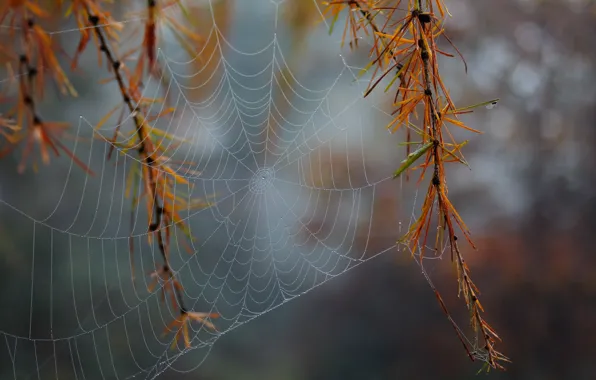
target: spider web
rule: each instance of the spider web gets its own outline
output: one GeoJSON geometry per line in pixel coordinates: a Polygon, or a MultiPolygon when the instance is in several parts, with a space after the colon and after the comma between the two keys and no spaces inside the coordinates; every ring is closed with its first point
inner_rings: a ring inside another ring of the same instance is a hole
{"type": "MultiPolygon", "coordinates": [[[[176,187],[191,198],[211,199],[215,204],[207,209],[189,210],[185,218],[195,239],[185,248],[181,231],[176,230],[171,251],[171,264],[184,288],[183,296],[190,310],[219,313],[216,333],[194,323],[191,349],[170,349],[175,334],[161,335],[165,327],[178,315],[160,300],[161,285],[148,293],[149,275],[161,259],[154,246],[147,245],[146,217],[141,210],[130,218],[130,200],[126,196],[128,171],[139,162],[136,156],[121,151],[109,161],[104,160],[111,144],[92,138],[87,145],[75,140],[73,150],[97,172],[97,178],[83,177],[71,163],[59,162],[17,185],[4,185],[0,199],[3,223],[13,219],[31,245],[16,250],[30,259],[30,283],[18,291],[21,300],[13,309],[29,323],[2,326],[4,375],[19,378],[59,377],[68,372],[70,378],[155,378],[167,369],[183,372],[195,371],[203,362],[216,341],[224,335],[385,252],[398,255],[396,242],[413,221],[417,190],[390,178],[402,151],[396,149],[399,137],[388,138],[382,127],[391,119],[383,106],[383,94],[362,98],[368,79],[357,76],[365,60],[358,54],[341,55],[339,37],[326,35],[325,25],[313,34],[315,51],[296,70],[289,67],[287,48],[288,31],[280,17],[282,2],[263,0],[237,12],[253,12],[252,39],[226,37],[215,22],[207,38],[217,46],[203,67],[215,67],[206,75],[188,69],[198,65],[180,59],[165,45],[159,53],[163,77],[146,88],[146,96],[165,94],[177,115],[158,127],[191,143],[170,147],[171,159],[194,163],[192,168],[180,167],[178,171],[190,184],[176,187]],[[379,199],[398,198],[393,212],[400,215],[386,229],[385,245],[369,244],[377,235],[379,199]],[[36,182],[36,200],[23,202],[21,192],[29,192],[31,184],[36,182]],[[206,86],[212,89],[200,99],[192,99],[187,94],[206,86]],[[135,246],[132,265],[128,250],[131,239],[135,246]],[[202,82],[189,85],[189,80],[201,74],[202,82]]],[[[105,107],[74,102],[74,108],[85,110],[74,130],[76,137],[90,136],[105,107]]],[[[101,136],[112,136],[116,123],[102,127],[101,136]]],[[[66,37],[77,30],[64,30],[54,33],[66,37]]],[[[143,23],[137,18],[126,23],[143,23]]],[[[207,11],[213,12],[211,1],[207,11]]]]}

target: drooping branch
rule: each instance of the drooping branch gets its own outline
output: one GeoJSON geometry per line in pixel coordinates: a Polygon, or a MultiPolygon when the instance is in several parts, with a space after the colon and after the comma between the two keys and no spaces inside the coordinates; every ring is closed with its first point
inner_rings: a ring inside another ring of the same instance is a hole
{"type": "MultiPolygon", "coordinates": [[[[405,16],[395,23],[389,22],[403,0],[337,0],[327,3],[335,21],[342,9],[349,9],[346,32],[351,24],[351,38],[357,39],[357,30],[369,27],[372,31],[374,40],[371,60],[364,71],[374,70],[366,95],[370,94],[393,70],[397,69],[387,88],[394,86],[394,82],[399,78],[399,85],[395,92],[393,119],[386,128],[395,131],[404,125],[408,132],[406,146],[410,148],[410,130],[419,134],[422,140],[418,149],[408,155],[394,175],[395,178],[407,171],[415,162],[424,157],[424,161],[417,168],[421,169],[420,181],[424,178],[427,168],[432,172],[430,181],[419,218],[415,221],[402,241],[406,241],[413,253],[424,248],[436,215],[438,226],[434,251],[442,251],[445,243],[449,244],[452,260],[456,267],[459,294],[463,294],[470,317],[470,324],[477,336],[484,340],[484,347],[472,352],[461,331],[454,321],[440,295],[428,277],[427,278],[443,310],[454,328],[468,355],[473,360],[477,358],[484,360],[491,368],[503,368],[500,363],[509,359],[494,349],[495,341],[500,338],[481,316],[482,308],[478,299],[479,292],[471,279],[469,269],[465,263],[457,243],[456,228],[460,229],[469,244],[474,247],[469,231],[447,196],[448,192],[444,163],[451,162],[466,163],[459,149],[466,143],[448,142],[444,140],[444,134],[454,140],[447,127],[447,123],[472,132],[479,132],[456,120],[459,114],[469,112],[470,107],[458,110],[451,100],[439,72],[437,57],[440,53],[449,56],[436,47],[436,39],[442,35],[451,43],[445,35],[442,22],[447,12],[442,0],[409,0],[405,16]],[[386,19],[385,24],[381,27],[375,22],[377,17],[383,14],[386,19]],[[361,20],[354,20],[353,12],[359,12],[361,20]],[[417,109],[423,109],[422,118],[417,116],[417,109]],[[385,62],[392,62],[388,68],[384,67],[385,62]],[[434,9],[438,9],[439,16],[434,14],[434,9]],[[417,119],[422,125],[413,124],[417,119]]],[[[423,252],[420,252],[420,266],[423,259],[423,252]]]]}
{"type": "Polygon", "coordinates": [[[92,171],[65,146],[60,140],[61,135],[69,127],[68,123],[47,121],[42,118],[37,105],[37,100],[41,100],[44,96],[45,74],[49,72],[62,94],[78,95],[57,61],[52,42],[47,33],[37,23],[36,18],[48,15],[35,7],[32,11],[25,3],[16,2],[5,7],[0,13],[0,21],[11,14],[10,21],[12,26],[18,21],[19,27],[10,30],[11,37],[15,37],[15,32],[20,32],[14,40],[19,42],[20,52],[15,58],[18,69],[17,83],[18,89],[18,99],[15,106],[9,115],[16,119],[15,125],[9,129],[11,133],[2,132],[9,144],[0,153],[0,157],[7,155],[15,149],[21,141],[25,140],[21,161],[18,166],[18,172],[23,173],[26,168],[28,159],[33,149],[34,144],[39,145],[40,153],[42,162],[47,165],[50,161],[50,151],[57,157],[62,152],[71,158],[75,163],[89,174],[94,175],[92,171]]]}
{"type": "MultiPolygon", "coordinates": [[[[150,138],[146,130],[146,122],[141,116],[141,111],[138,104],[135,103],[125,82],[123,73],[121,72],[122,64],[110,47],[110,45],[99,24],[100,18],[87,7],[88,19],[89,24],[93,29],[99,44],[99,50],[103,52],[113,73],[119,88],[122,99],[126,105],[134,122],[138,139],[138,153],[145,167],[147,196],[153,205],[153,220],[150,220],[149,229],[149,233],[156,235],[158,247],[164,261],[162,269],[170,281],[176,282],[169,260],[167,248],[164,236],[165,231],[162,227],[163,221],[164,208],[161,203],[154,174],[157,160],[155,159],[150,138]]],[[[180,313],[183,314],[188,311],[184,303],[180,288],[177,286],[172,286],[176,299],[180,313]]]]}

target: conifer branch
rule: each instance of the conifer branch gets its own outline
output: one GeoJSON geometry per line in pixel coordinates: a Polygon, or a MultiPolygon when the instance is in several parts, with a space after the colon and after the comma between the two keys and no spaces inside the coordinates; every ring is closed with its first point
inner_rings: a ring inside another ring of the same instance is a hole
{"type": "MultiPolygon", "coordinates": [[[[37,99],[43,99],[45,81],[44,74],[47,70],[53,76],[55,81],[62,93],[76,96],[76,92],[57,61],[51,41],[46,32],[37,23],[35,17],[47,16],[44,12],[32,6],[25,1],[12,3],[0,9],[0,21],[11,15],[10,20],[12,27],[10,34],[14,37],[15,32],[19,31],[20,53],[17,57],[17,62],[19,73],[17,81],[18,91],[18,100],[16,106],[8,114],[16,120],[16,124],[10,128],[10,134],[2,131],[2,135],[8,140],[8,146],[0,152],[0,158],[12,152],[21,141],[25,140],[21,161],[17,169],[20,174],[24,172],[34,144],[39,146],[42,163],[47,165],[50,161],[50,152],[59,157],[61,151],[71,158],[75,163],[90,175],[95,174],[63,144],[59,138],[68,127],[67,123],[44,121],[41,116],[37,106],[37,99]],[[17,19],[19,27],[15,26],[17,19]]],[[[34,163],[34,169],[38,169],[34,163]]]]}
{"type": "MultiPolygon", "coordinates": [[[[138,142],[128,148],[135,148],[143,165],[141,175],[147,200],[149,241],[152,242],[151,235],[155,237],[163,262],[151,275],[153,282],[149,287],[150,292],[156,284],[163,282],[161,291],[163,302],[168,292],[171,299],[171,304],[178,309],[179,316],[166,328],[166,333],[177,327],[176,334],[172,343],[173,348],[181,337],[186,347],[190,347],[190,340],[187,323],[197,321],[215,331],[215,326],[206,318],[218,318],[218,313],[203,313],[190,311],[185,304],[183,296],[183,288],[172,268],[169,258],[170,232],[170,221],[183,229],[182,222],[175,208],[181,201],[173,192],[172,185],[166,176],[171,176],[173,182],[188,183],[167,164],[165,157],[157,155],[164,149],[154,145],[150,136],[154,129],[147,123],[174,110],[172,108],[150,119],[142,105],[156,100],[142,98],[139,91],[142,84],[143,67],[142,60],[148,56],[150,73],[156,67],[155,54],[155,38],[157,20],[155,14],[158,8],[157,1],[148,0],[148,10],[152,15],[147,22],[141,57],[134,75],[130,76],[127,85],[125,66],[114,50],[110,40],[116,38],[116,33],[103,32],[109,25],[109,16],[101,11],[95,4],[87,0],[77,0],[84,1],[83,6],[85,13],[82,18],[96,38],[98,50],[103,54],[118,86],[124,105],[133,121],[138,142]],[[165,199],[172,199],[172,205],[168,206],[165,199]]],[[[89,40],[89,35],[82,35],[78,52],[82,51],[89,40]]],[[[166,132],[161,132],[157,135],[166,136],[166,132]]],[[[131,264],[133,250],[131,245],[131,264]]],[[[187,207],[194,207],[190,203],[187,207]]]]}
{"type": "MultiPolygon", "coordinates": [[[[408,155],[394,176],[398,176],[409,169],[418,159],[425,158],[420,167],[422,180],[427,169],[432,168],[432,175],[420,215],[404,238],[413,253],[425,247],[435,211],[438,224],[435,252],[441,252],[444,241],[448,242],[452,260],[456,267],[459,292],[463,294],[470,317],[470,324],[476,335],[484,340],[484,347],[471,351],[461,331],[457,326],[437,290],[427,277],[441,307],[454,328],[468,355],[472,360],[481,359],[492,368],[504,369],[500,363],[509,359],[494,349],[495,341],[501,339],[481,316],[482,308],[478,299],[479,292],[470,277],[469,269],[465,263],[457,243],[456,226],[460,229],[468,242],[474,248],[470,233],[447,196],[448,191],[444,165],[447,161],[465,163],[460,150],[465,143],[446,142],[443,137],[443,130],[450,135],[446,123],[474,132],[479,132],[458,121],[456,116],[466,111],[455,108],[443,83],[438,69],[437,54],[445,54],[436,47],[436,38],[445,34],[442,24],[446,11],[443,0],[408,0],[408,13],[388,31],[391,18],[403,0],[337,0],[326,3],[336,22],[339,13],[346,7],[349,11],[344,37],[351,24],[351,38],[356,39],[358,30],[364,25],[370,27],[374,35],[374,43],[371,60],[364,71],[375,68],[365,96],[369,95],[387,75],[397,67],[397,72],[387,88],[398,78],[400,83],[395,93],[395,117],[386,128],[395,131],[405,125],[408,133],[406,146],[410,147],[410,129],[422,137],[419,149],[408,155]],[[379,27],[375,22],[375,17],[387,10],[385,26],[379,27]],[[419,120],[415,110],[419,107],[423,109],[420,126],[414,125],[411,120],[419,120]],[[353,19],[353,11],[358,11],[361,17],[360,21],[353,19]],[[387,60],[394,62],[389,68],[382,68],[387,60]],[[435,6],[438,11],[440,18],[434,13],[435,6]]],[[[420,257],[421,266],[424,254],[421,250],[420,257]]]]}
{"type": "MultiPolygon", "coordinates": [[[[134,122],[139,141],[138,153],[142,161],[146,166],[148,196],[152,201],[154,213],[154,221],[150,220],[149,231],[157,236],[158,247],[164,261],[162,270],[172,281],[176,281],[169,262],[167,249],[164,241],[162,225],[162,217],[164,210],[161,204],[158,196],[157,185],[153,173],[156,168],[156,160],[153,153],[148,145],[150,145],[149,136],[145,128],[145,122],[141,119],[139,105],[133,103],[134,101],[125,83],[123,75],[121,71],[122,65],[121,61],[116,57],[99,25],[99,17],[96,15],[87,7],[88,19],[89,24],[92,28],[98,40],[99,46],[99,50],[103,52],[112,70],[119,88],[122,99],[126,105],[134,122]]],[[[183,314],[187,312],[180,289],[174,285],[174,290],[180,313],[183,314]]]]}

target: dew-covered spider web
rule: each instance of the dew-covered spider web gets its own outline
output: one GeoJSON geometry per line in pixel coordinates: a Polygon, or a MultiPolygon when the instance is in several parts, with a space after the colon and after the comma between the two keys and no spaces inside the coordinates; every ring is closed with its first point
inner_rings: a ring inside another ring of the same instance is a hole
{"type": "MultiPolygon", "coordinates": [[[[134,152],[125,152],[107,142],[119,125],[107,121],[92,139],[96,123],[119,101],[116,88],[101,83],[110,73],[97,69],[96,52],[88,52],[76,86],[82,89],[79,99],[50,99],[47,112],[74,120],[72,131],[74,153],[94,169],[96,177],[85,176],[73,163],[64,158],[2,184],[0,203],[3,234],[10,233],[16,243],[5,242],[14,262],[6,264],[14,278],[14,289],[3,289],[3,312],[19,315],[0,327],[2,378],[48,378],[99,379],[156,378],[165,371],[197,372],[217,340],[243,325],[299,297],[379,255],[411,256],[397,242],[414,220],[418,203],[416,181],[392,180],[391,175],[404,157],[403,136],[389,134],[384,127],[390,120],[391,95],[379,91],[366,98],[362,97],[370,77],[358,75],[367,60],[366,40],[356,53],[340,48],[341,32],[330,35],[324,21],[312,29],[299,55],[294,54],[290,30],[284,17],[286,3],[263,0],[236,2],[232,26],[225,34],[216,21],[205,39],[216,48],[207,56],[187,58],[175,45],[175,40],[165,33],[159,52],[162,76],[145,87],[147,97],[164,96],[177,113],[159,122],[158,127],[186,142],[168,146],[169,160],[193,163],[179,167],[178,174],[189,182],[176,189],[190,198],[212,202],[211,207],[189,209],[184,218],[194,239],[189,241],[175,228],[170,263],[184,288],[183,297],[189,310],[218,313],[215,332],[200,324],[190,324],[191,348],[171,348],[175,333],[162,333],[178,313],[161,300],[162,282],[148,292],[152,272],[162,260],[156,247],[147,243],[147,217],[141,206],[133,215],[127,175],[141,164],[134,152]],[[111,148],[116,149],[110,160],[105,160],[111,148]]],[[[68,45],[77,41],[77,29],[65,28],[52,34],[68,45]]],[[[204,12],[216,20],[212,2],[205,2],[204,12]]],[[[124,21],[127,26],[142,27],[142,17],[124,21]]]]}

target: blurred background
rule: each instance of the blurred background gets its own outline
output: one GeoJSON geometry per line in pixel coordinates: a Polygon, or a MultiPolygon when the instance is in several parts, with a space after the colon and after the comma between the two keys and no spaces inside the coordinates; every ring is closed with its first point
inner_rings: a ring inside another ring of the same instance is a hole
{"type": "MultiPolygon", "coordinates": [[[[395,246],[416,213],[426,188],[416,186],[416,175],[408,181],[388,179],[404,156],[404,133],[386,134],[393,95],[378,90],[365,100],[360,96],[369,81],[356,75],[367,62],[367,40],[356,51],[341,46],[342,18],[330,36],[316,2],[302,0],[188,1],[197,30],[206,38],[197,57],[191,60],[171,32],[163,31],[160,55],[165,77],[148,85],[148,92],[165,92],[179,112],[162,127],[192,142],[175,153],[194,162],[201,175],[193,180],[192,196],[216,198],[216,207],[187,216],[196,238],[189,256],[181,246],[173,255],[191,304],[198,311],[217,310],[221,335],[199,334],[193,342],[197,348],[178,357],[168,347],[171,338],[160,335],[173,314],[159,302],[159,293],[147,293],[148,276],[159,256],[142,236],[144,213],[134,216],[136,278],[132,282],[129,249],[130,199],[124,198],[126,171],[133,159],[125,155],[106,162],[107,143],[92,136],[92,128],[118,101],[115,87],[97,84],[110,73],[97,69],[97,55],[89,48],[72,80],[80,95],[77,99],[47,98],[41,106],[46,119],[69,121],[77,155],[95,170],[97,177],[87,177],[63,157],[36,173],[17,174],[19,152],[0,160],[0,334],[0,378],[105,378],[152,377],[163,370],[162,379],[474,379],[482,365],[470,362],[411,254],[395,246]]],[[[478,250],[463,249],[491,324],[504,341],[496,347],[512,359],[506,371],[479,375],[493,379],[596,379],[596,251],[593,233],[596,222],[596,111],[596,57],[593,41],[596,30],[596,4],[591,0],[445,0],[452,16],[446,23],[447,33],[467,61],[468,73],[459,58],[441,60],[441,69],[454,102],[462,107],[499,97],[499,105],[464,116],[464,121],[484,134],[456,134],[469,141],[463,151],[472,169],[455,165],[448,172],[450,197],[469,227],[478,250]]],[[[453,267],[447,254],[423,262],[461,328],[465,330],[467,318],[463,301],[458,299],[453,267]]],[[[67,52],[74,53],[79,37],[70,24],[57,20],[47,26],[67,52]]],[[[114,8],[116,19],[130,19],[131,3],[114,8]]],[[[130,34],[123,45],[139,44],[139,35],[130,34]]],[[[0,35],[4,46],[10,42],[6,27],[0,35]]],[[[129,21],[124,30],[142,26],[139,21],[129,21]]],[[[105,127],[108,138],[116,123],[105,127]]]]}

